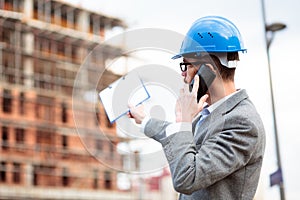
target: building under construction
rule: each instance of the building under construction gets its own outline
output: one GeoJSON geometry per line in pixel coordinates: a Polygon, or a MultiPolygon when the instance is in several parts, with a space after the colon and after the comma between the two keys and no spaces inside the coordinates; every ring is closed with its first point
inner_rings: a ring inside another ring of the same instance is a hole
{"type": "MultiPolygon", "coordinates": [[[[117,136],[115,126],[109,123],[101,105],[78,99],[72,95],[77,72],[86,57],[93,48],[105,40],[105,33],[115,27],[127,28],[122,20],[77,7],[59,0],[0,0],[0,98],[0,199],[134,199],[132,191],[120,191],[117,186],[117,177],[118,171],[108,166],[114,166],[118,169],[122,169],[122,156],[117,153],[115,146],[124,139],[117,136]],[[73,112],[82,113],[81,121],[74,123],[73,112]],[[102,162],[96,159],[93,153],[101,156],[102,162]],[[99,126],[104,133],[99,135],[97,130],[99,126]],[[93,118],[83,117],[92,115],[93,118]],[[89,151],[86,147],[87,142],[89,151]]],[[[120,47],[107,46],[103,55],[90,59],[88,64],[100,66],[104,70],[106,60],[115,58],[121,51],[120,47]]],[[[119,77],[105,70],[102,80],[108,84],[119,77]]],[[[89,87],[86,82],[94,72],[87,72],[84,78],[78,81],[85,91],[85,86],[89,87]]],[[[100,84],[95,87],[100,90],[100,84]]]]}

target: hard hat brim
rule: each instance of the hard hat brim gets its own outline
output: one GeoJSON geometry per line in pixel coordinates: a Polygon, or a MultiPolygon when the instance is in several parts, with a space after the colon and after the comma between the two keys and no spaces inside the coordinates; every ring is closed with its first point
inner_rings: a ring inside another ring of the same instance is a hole
{"type": "Polygon", "coordinates": [[[173,59],[174,60],[182,57],[182,55],[178,54],[174,56],[170,59],[173,59]]]}

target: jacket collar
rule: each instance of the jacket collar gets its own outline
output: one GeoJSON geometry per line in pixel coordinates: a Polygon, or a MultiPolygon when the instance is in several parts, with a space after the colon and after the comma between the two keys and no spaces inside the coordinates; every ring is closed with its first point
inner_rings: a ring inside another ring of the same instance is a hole
{"type": "MultiPolygon", "coordinates": [[[[203,123],[204,125],[205,121],[209,121],[212,119],[220,119],[216,116],[224,115],[228,113],[238,104],[243,100],[248,98],[248,95],[245,89],[240,89],[242,90],[238,90],[238,91],[223,102],[214,109],[213,110],[203,123]]],[[[193,130],[194,132],[195,126],[201,115],[200,115],[196,117],[192,124],[193,130]]]]}
{"type": "Polygon", "coordinates": [[[249,98],[248,97],[248,95],[245,89],[240,89],[242,90],[239,90],[216,108],[215,109],[212,113],[214,113],[214,111],[223,115],[227,114],[229,112],[238,104],[245,99],[249,98]]]}

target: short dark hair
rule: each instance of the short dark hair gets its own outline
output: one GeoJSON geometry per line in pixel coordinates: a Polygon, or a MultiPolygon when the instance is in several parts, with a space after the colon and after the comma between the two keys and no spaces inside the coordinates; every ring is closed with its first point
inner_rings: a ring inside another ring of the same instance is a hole
{"type": "MultiPolygon", "coordinates": [[[[234,81],[235,69],[236,68],[229,68],[221,64],[221,63],[217,56],[213,55],[211,55],[211,57],[214,62],[215,66],[217,69],[221,77],[224,81],[234,81]]],[[[236,60],[237,59],[232,59],[234,55],[230,55],[231,57],[231,59],[228,58],[229,57],[228,55],[233,53],[229,53],[228,52],[227,57],[228,61],[232,60],[236,60]]]]}
{"type": "MultiPolygon", "coordinates": [[[[204,60],[208,61],[206,62],[212,64],[218,72],[221,77],[224,81],[234,81],[235,69],[236,68],[229,68],[223,65],[222,64],[219,59],[216,55],[209,54],[209,58],[204,60]]],[[[227,54],[227,59],[228,61],[239,60],[239,56],[238,52],[230,52],[228,53],[227,54]]]]}

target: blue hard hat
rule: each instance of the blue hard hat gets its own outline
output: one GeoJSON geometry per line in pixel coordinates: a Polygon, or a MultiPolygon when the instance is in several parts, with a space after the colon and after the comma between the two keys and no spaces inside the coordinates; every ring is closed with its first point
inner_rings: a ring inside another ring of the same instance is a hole
{"type": "Polygon", "coordinates": [[[237,28],[232,22],[225,18],[217,16],[206,16],[195,21],[187,33],[182,43],[179,54],[175,55],[172,59],[176,59],[181,57],[184,55],[190,55],[193,57],[201,56],[201,52],[214,53],[228,52],[232,52],[247,51],[244,47],[240,32],[237,28]]]}

